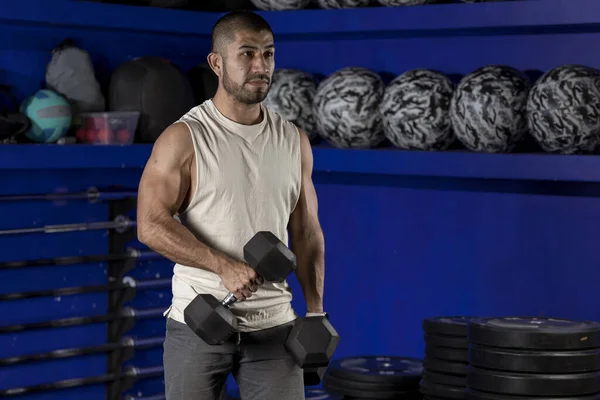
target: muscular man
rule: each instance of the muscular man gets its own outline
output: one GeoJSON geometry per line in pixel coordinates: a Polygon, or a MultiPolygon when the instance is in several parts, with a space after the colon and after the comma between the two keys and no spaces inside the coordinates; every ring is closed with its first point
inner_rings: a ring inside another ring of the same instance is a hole
{"type": "Polygon", "coordinates": [[[309,313],[323,313],[324,241],[317,214],[317,199],[311,177],[313,160],[307,134],[262,104],[268,92],[274,67],[274,40],[270,26],[262,17],[250,12],[233,12],[222,17],[213,27],[212,50],[207,60],[220,80],[216,96],[192,109],[164,131],[156,141],[140,182],[138,205],[138,237],[140,241],[176,263],[172,283],[173,299],[168,314],[164,354],[166,396],[168,400],[203,400],[223,398],[225,378],[232,372],[244,400],[291,400],[304,399],[303,373],[284,348],[285,340],[297,316],[291,305],[292,296],[288,284],[264,282],[243,261],[243,246],[257,231],[272,231],[283,243],[289,243],[298,260],[296,275],[302,288],[309,313]],[[182,311],[198,293],[209,293],[221,300],[230,290],[240,300],[231,307],[237,318],[240,332],[224,345],[208,346],[185,325],[182,311]],[[177,213],[181,223],[173,218],[177,213]]]}

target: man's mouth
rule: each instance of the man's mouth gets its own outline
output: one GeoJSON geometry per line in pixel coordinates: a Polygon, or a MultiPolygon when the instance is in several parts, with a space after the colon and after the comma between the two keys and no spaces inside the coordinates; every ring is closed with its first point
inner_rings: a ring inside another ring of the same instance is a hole
{"type": "Polygon", "coordinates": [[[250,84],[259,86],[268,85],[268,80],[262,79],[256,79],[248,81],[249,85],[250,84]]]}

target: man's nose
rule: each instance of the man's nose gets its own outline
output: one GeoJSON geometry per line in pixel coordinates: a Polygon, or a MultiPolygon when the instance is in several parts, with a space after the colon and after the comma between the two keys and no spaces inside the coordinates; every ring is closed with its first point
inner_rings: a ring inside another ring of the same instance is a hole
{"type": "Polygon", "coordinates": [[[262,55],[258,55],[253,59],[252,70],[253,72],[258,73],[267,73],[268,71],[268,65],[264,56],[262,55]]]}

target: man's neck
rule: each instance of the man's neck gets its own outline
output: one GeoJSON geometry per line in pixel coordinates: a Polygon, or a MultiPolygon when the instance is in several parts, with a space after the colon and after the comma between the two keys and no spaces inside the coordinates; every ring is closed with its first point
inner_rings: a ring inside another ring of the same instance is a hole
{"type": "Polygon", "coordinates": [[[260,103],[251,105],[239,103],[225,94],[217,92],[212,100],[219,112],[229,119],[240,124],[247,125],[254,125],[260,123],[263,117],[261,111],[260,103]]]}

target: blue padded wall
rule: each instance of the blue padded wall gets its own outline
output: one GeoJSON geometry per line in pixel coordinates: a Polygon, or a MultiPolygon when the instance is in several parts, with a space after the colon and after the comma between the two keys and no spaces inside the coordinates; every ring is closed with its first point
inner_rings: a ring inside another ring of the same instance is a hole
{"type": "MultiPolygon", "coordinates": [[[[363,354],[423,355],[422,318],[435,315],[535,315],[600,320],[600,302],[593,295],[599,275],[594,249],[600,233],[600,159],[596,156],[567,156],[536,154],[479,154],[463,151],[433,153],[400,151],[393,149],[339,150],[320,144],[314,146],[316,186],[320,202],[320,216],[326,239],[326,280],[325,307],[342,338],[335,357],[363,354]]],[[[458,79],[481,65],[504,63],[528,72],[532,78],[555,66],[574,62],[600,68],[600,55],[592,50],[600,38],[600,3],[595,0],[527,0],[491,3],[438,5],[389,9],[317,10],[263,13],[276,32],[277,66],[298,68],[324,76],[348,65],[367,67],[391,77],[416,67],[436,68],[458,79]]],[[[210,44],[210,28],[220,14],[167,10],[62,0],[20,0],[0,12],[0,82],[14,85],[20,100],[40,87],[50,49],[68,35],[91,53],[101,83],[106,84],[112,70],[123,61],[146,54],[169,58],[186,70],[204,61],[210,44]]],[[[134,191],[151,146],[0,146],[1,194],[84,190],[91,186],[121,185],[134,191]]],[[[108,247],[105,231],[0,237],[1,261],[52,256],[103,253],[108,247]]],[[[0,229],[47,224],[106,220],[109,206],[78,201],[60,205],[47,202],[0,203],[0,229]]],[[[0,303],[0,325],[105,313],[107,295],[97,294],[0,303]]],[[[103,343],[106,339],[106,324],[0,335],[0,358],[33,352],[103,343]]],[[[107,365],[105,354],[11,367],[0,367],[0,389],[103,374],[107,365]]],[[[43,288],[105,283],[106,264],[0,271],[0,293],[43,288]]],[[[170,277],[172,264],[165,260],[139,261],[129,275],[141,279],[170,277]]],[[[143,309],[167,307],[171,291],[163,289],[139,293],[130,305],[143,309]]],[[[26,397],[34,399],[75,398],[104,399],[103,385],[26,397]]],[[[146,339],[164,334],[164,319],[154,318],[138,322],[129,334],[146,339]]],[[[160,347],[138,352],[127,364],[142,367],[159,366],[163,360],[160,347]]],[[[142,380],[128,393],[150,395],[163,390],[160,377],[142,380]]],[[[305,313],[301,291],[295,279],[291,279],[297,312],[305,313]]]]}

